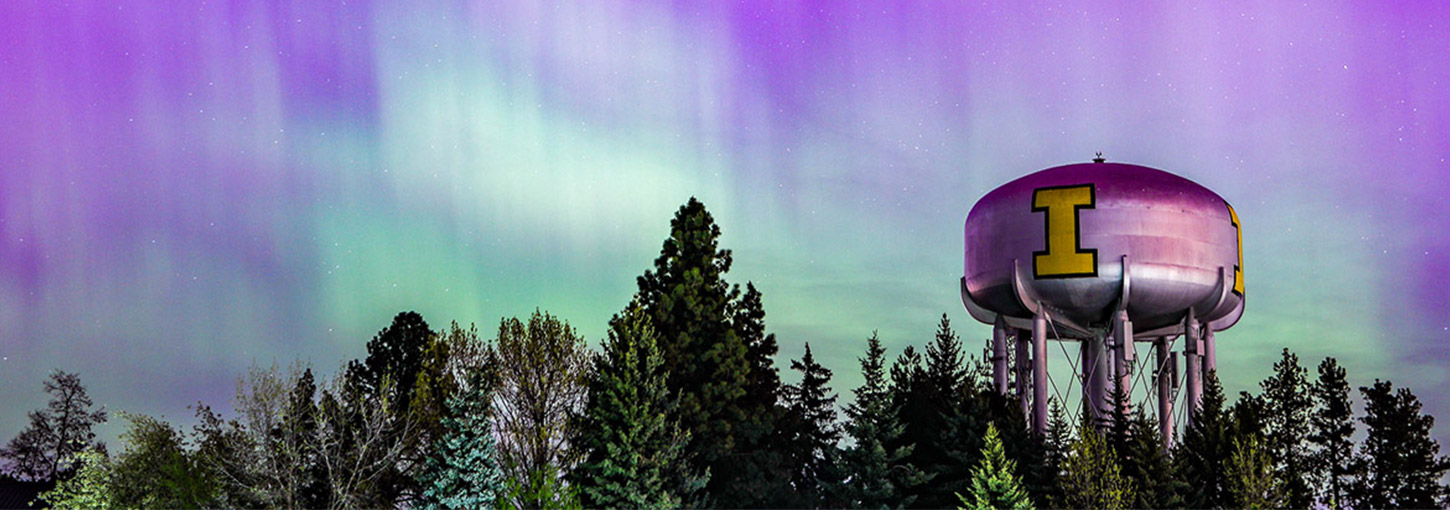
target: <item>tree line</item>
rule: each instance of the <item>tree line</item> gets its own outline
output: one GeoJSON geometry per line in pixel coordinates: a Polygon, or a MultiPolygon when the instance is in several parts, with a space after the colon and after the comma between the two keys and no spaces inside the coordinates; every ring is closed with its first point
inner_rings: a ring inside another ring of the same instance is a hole
{"type": "Polygon", "coordinates": [[[775,365],[779,342],[766,329],[760,291],[727,282],[732,252],[717,245],[721,230],[703,205],[693,198],[676,213],[659,256],[640,278],[632,301],[610,320],[606,338],[593,350],[566,321],[539,310],[526,319],[504,318],[491,339],[455,323],[435,331],[417,312],[400,313],[367,344],[367,355],[320,381],[307,365],[256,367],[239,381],[230,418],[199,402],[193,407],[198,423],[187,431],[156,417],[124,412],[123,450],[112,455],[90,429],[105,420],[73,373],[54,372],[43,388],[53,397],[48,407],[30,413],[30,425],[0,450],[7,476],[57,483],[39,502],[58,508],[144,507],[313,508],[391,507],[480,508],[718,507],[723,508],[1071,508],[1445,507],[1450,491],[1441,481],[1450,464],[1431,435],[1433,421],[1410,391],[1383,380],[1359,389],[1365,411],[1355,415],[1345,369],[1326,357],[1314,381],[1287,348],[1257,395],[1245,391],[1229,403],[1214,373],[1207,374],[1201,407],[1170,449],[1161,444],[1155,421],[1131,405],[1121,387],[1112,392],[1113,410],[1101,423],[1072,423],[1060,402],[1052,401],[1049,428],[1041,436],[1030,433],[1018,402],[991,390],[984,358],[969,353],[944,314],[931,341],[889,357],[876,333],[867,338],[859,364],[863,380],[839,415],[830,370],[817,363],[809,346],[788,368],[799,373],[799,383],[784,384],[775,365]]]}

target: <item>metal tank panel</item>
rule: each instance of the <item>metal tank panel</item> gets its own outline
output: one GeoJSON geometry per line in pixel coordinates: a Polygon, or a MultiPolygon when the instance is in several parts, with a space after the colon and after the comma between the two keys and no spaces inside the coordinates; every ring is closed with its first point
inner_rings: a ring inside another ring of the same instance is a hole
{"type": "Polygon", "coordinates": [[[1140,338],[1161,333],[1181,322],[1190,307],[1201,321],[1220,331],[1234,324],[1243,311],[1243,290],[1237,217],[1220,196],[1187,179],[1153,168],[1119,163],[1084,163],[1045,169],[1010,182],[988,193],[972,208],[965,222],[964,300],[986,311],[1002,314],[1014,323],[1023,324],[1033,316],[1031,301],[1041,302],[1059,316],[1100,333],[1108,324],[1123,292],[1124,255],[1129,275],[1127,310],[1140,338]]]}

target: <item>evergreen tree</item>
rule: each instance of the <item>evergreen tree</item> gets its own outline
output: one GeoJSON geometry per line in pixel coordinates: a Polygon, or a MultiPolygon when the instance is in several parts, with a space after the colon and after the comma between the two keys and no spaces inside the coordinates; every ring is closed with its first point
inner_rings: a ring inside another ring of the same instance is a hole
{"type": "Polygon", "coordinates": [[[435,334],[420,314],[409,311],[397,314],[390,325],[379,332],[367,345],[368,356],[361,362],[354,360],[346,368],[345,393],[349,394],[339,411],[348,417],[338,422],[361,422],[361,415],[370,412],[357,406],[385,399],[390,402],[389,413],[384,421],[380,447],[366,450],[375,455],[391,451],[397,452],[399,463],[376,457],[368,459],[367,463],[385,467],[377,476],[376,481],[368,484],[365,499],[380,505],[395,503],[406,493],[415,491],[414,476],[406,470],[416,463],[429,439],[422,431],[434,428],[414,419],[412,409],[419,377],[425,368],[425,353],[435,334]]]}
{"type": "Polygon", "coordinates": [[[956,494],[970,491],[970,471],[980,457],[982,437],[991,413],[967,376],[960,340],[951,328],[949,319],[943,314],[932,343],[927,346],[924,368],[914,349],[908,347],[893,367],[893,399],[905,431],[897,446],[913,446],[913,450],[907,461],[922,470],[931,481],[908,494],[916,497],[915,507],[940,508],[951,506],[957,502],[956,494]]]}
{"type": "Polygon", "coordinates": [[[766,362],[775,354],[774,338],[764,334],[758,293],[750,293],[742,300],[740,290],[723,279],[732,264],[731,251],[718,248],[720,229],[702,203],[692,198],[674,214],[670,233],[653,268],[638,278],[639,298],[659,337],[664,370],[670,390],[678,393],[678,405],[673,413],[690,436],[687,451],[697,467],[712,473],[706,489],[716,504],[725,507],[767,506],[783,495],[782,488],[788,491],[789,477],[776,476],[781,465],[771,440],[779,438],[774,421],[781,415],[776,398],[779,392],[778,376],[772,377],[773,363],[766,362]]]}
{"type": "Polygon", "coordinates": [[[1035,501],[1041,502],[1045,506],[1061,507],[1065,505],[1061,489],[1061,474],[1073,442],[1072,429],[1068,422],[1063,408],[1057,399],[1054,397],[1049,399],[1048,428],[1043,438],[1045,485],[1031,495],[1035,501]]]}
{"type": "Polygon", "coordinates": [[[841,434],[836,424],[835,395],[830,393],[831,371],[817,363],[807,342],[803,358],[791,361],[791,369],[801,372],[800,384],[787,387],[791,434],[788,443],[792,457],[792,484],[801,497],[799,502],[805,507],[840,506],[839,502],[830,502],[822,488],[832,482],[835,474],[830,465],[837,456],[836,446],[841,434]]]}
{"type": "Polygon", "coordinates": [[[1233,508],[1252,509],[1281,508],[1281,494],[1281,482],[1273,471],[1273,463],[1266,449],[1260,445],[1264,442],[1255,434],[1251,434],[1233,438],[1234,448],[1227,467],[1227,493],[1233,508]]]}
{"type": "Polygon", "coordinates": [[[368,356],[361,362],[351,361],[347,368],[349,382],[356,385],[368,395],[379,395],[384,388],[385,380],[391,382],[387,385],[398,397],[398,414],[407,415],[412,398],[414,385],[423,366],[424,352],[434,334],[422,316],[409,310],[395,316],[391,325],[378,333],[367,345],[368,356]]]}
{"type": "Polygon", "coordinates": [[[1275,363],[1273,375],[1261,383],[1264,412],[1264,436],[1267,442],[1267,454],[1274,462],[1274,469],[1282,484],[1283,504],[1293,508],[1307,508],[1313,505],[1314,496],[1308,477],[1310,470],[1308,443],[1310,432],[1312,403],[1306,371],[1299,363],[1298,357],[1285,348],[1279,361],[1275,363]]]}
{"type": "MultiPolygon", "coordinates": [[[[972,485],[970,507],[976,509],[1027,509],[1033,506],[1016,472],[1016,463],[1007,459],[995,424],[989,424],[985,435],[981,461],[972,473],[972,485]]],[[[963,503],[968,503],[967,498],[960,498],[963,503]]]]}
{"type": "Polygon", "coordinates": [[[584,451],[585,458],[569,477],[579,491],[580,501],[586,508],[674,508],[694,501],[696,492],[705,485],[705,478],[695,475],[686,457],[684,447],[688,437],[668,415],[673,402],[666,381],[656,335],[637,300],[622,316],[615,316],[601,354],[595,358],[596,376],[590,383],[589,397],[578,431],[577,447],[584,451]]]}
{"type": "Polygon", "coordinates": [[[1439,455],[1439,443],[1430,436],[1434,418],[1421,413],[1421,404],[1411,392],[1403,387],[1396,392],[1390,382],[1376,380],[1373,386],[1359,388],[1365,403],[1365,416],[1360,419],[1366,425],[1366,437],[1361,446],[1358,479],[1350,492],[1350,498],[1356,508],[1443,508],[1450,490],[1439,482],[1450,467],[1450,459],[1439,455]]]}
{"type": "Polygon", "coordinates": [[[852,445],[842,451],[838,466],[841,481],[826,483],[826,492],[844,507],[859,508],[897,508],[911,505],[914,499],[906,493],[916,486],[926,482],[926,476],[905,460],[912,450],[910,446],[897,446],[903,429],[898,420],[891,399],[891,392],[885,373],[885,351],[877,335],[874,331],[868,341],[866,356],[859,359],[864,380],[862,385],[854,390],[855,401],[846,407],[847,420],[844,429],[854,440],[852,445]]]}
{"type": "Polygon", "coordinates": [[[1085,422],[1079,427],[1080,435],[1072,444],[1070,451],[1064,460],[1064,466],[1060,481],[1060,489],[1063,497],[1061,506],[1072,508],[1093,508],[1107,510],[1129,508],[1134,500],[1132,483],[1121,475],[1118,459],[1101,434],[1085,422]]]}
{"type": "Polygon", "coordinates": [[[275,430],[272,434],[292,456],[286,468],[291,481],[290,500],[286,505],[307,508],[323,508],[329,506],[329,490],[325,468],[315,448],[319,440],[315,406],[316,388],[315,379],[310,368],[306,368],[291,392],[280,430],[275,430]]]}
{"type": "Polygon", "coordinates": [[[1186,488],[1161,441],[1156,421],[1148,419],[1140,408],[1132,416],[1128,442],[1123,457],[1134,459],[1131,463],[1124,461],[1123,475],[1135,486],[1133,503],[1129,506],[1135,508],[1180,508],[1184,506],[1181,495],[1186,488]]]}
{"type": "Polygon", "coordinates": [[[1231,505],[1226,491],[1227,477],[1225,469],[1232,453],[1232,440],[1234,433],[1229,416],[1223,411],[1224,401],[1223,391],[1215,373],[1210,371],[1203,376],[1203,393],[1193,421],[1186,429],[1181,440],[1175,447],[1174,460],[1187,486],[1184,496],[1184,503],[1191,508],[1204,508],[1225,507],[1231,505]]]}
{"type": "Polygon", "coordinates": [[[1347,381],[1345,369],[1339,366],[1333,357],[1323,359],[1318,368],[1319,377],[1310,390],[1315,406],[1310,419],[1312,433],[1308,439],[1314,449],[1310,459],[1312,477],[1315,481],[1319,502],[1331,508],[1342,508],[1348,503],[1347,491],[1353,472],[1353,444],[1352,436],[1354,432],[1353,411],[1349,398],[1350,387],[1347,381]]]}
{"type": "Polygon", "coordinates": [[[489,508],[497,504],[504,491],[504,476],[499,466],[491,423],[491,394],[483,373],[476,372],[470,375],[467,385],[452,393],[447,402],[447,415],[442,419],[443,435],[434,440],[432,449],[419,476],[418,484],[422,489],[420,507],[427,510],[489,508]]]}

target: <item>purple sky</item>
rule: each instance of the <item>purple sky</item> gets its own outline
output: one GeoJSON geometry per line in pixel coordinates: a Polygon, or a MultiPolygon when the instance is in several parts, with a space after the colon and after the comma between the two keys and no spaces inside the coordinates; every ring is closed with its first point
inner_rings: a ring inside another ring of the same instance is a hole
{"type": "Polygon", "coordinates": [[[707,203],[736,253],[735,282],[755,281],[782,343],[782,367],[810,341],[844,395],[860,381],[854,360],[877,328],[891,351],[927,341],[940,313],[947,312],[973,347],[990,333],[960,306],[961,223],[976,198],[1019,175],[1105,153],[1109,159],[1161,168],[1200,182],[1233,203],[1242,219],[1249,310],[1237,327],[1220,335],[1220,366],[1230,391],[1253,388],[1286,345],[1313,367],[1324,356],[1338,356],[1357,386],[1384,377],[1415,390],[1436,416],[1450,416],[1445,346],[1450,334],[1450,61],[1450,8],[1444,2],[1352,3],[1215,2],[1207,5],[1112,2],[1083,7],[1027,2],[979,5],[953,2],[582,2],[575,4],[512,2],[62,2],[0,1],[0,409],[0,438],[14,435],[26,410],[43,404],[40,382],[53,367],[76,372],[108,407],[183,419],[198,399],[226,409],[234,382],[251,365],[302,359],[331,374],[399,310],[417,309],[437,327],[455,319],[491,333],[499,318],[544,309],[568,319],[595,342],[659,250],[673,210],[694,194],[707,203]]]}

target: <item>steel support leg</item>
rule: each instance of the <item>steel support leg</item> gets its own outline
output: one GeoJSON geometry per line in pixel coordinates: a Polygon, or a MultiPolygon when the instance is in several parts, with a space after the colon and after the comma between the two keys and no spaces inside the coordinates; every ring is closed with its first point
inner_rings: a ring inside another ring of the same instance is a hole
{"type": "Polygon", "coordinates": [[[1024,419],[1030,424],[1032,413],[1030,389],[1032,385],[1032,371],[1031,340],[1033,334],[1031,330],[1017,329],[1015,333],[1016,353],[1014,378],[1016,383],[1015,393],[1021,407],[1024,419]]]}
{"type": "Polygon", "coordinates": [[[1201,341],[1198,322],[1191,309],[1184,321],[1185,331],[1185,343],[1187,390],[1187,397],[1185,403],[1187,411],[1187,424],[1191,426],[1194,423],[1202,393],[1202,378],[1201,341]]]}
{"type": "Polygon", "coordinates": [[[1084,390],[1084,404],[1095,424],[1100,424],[1105,417],[1108,373],[1104,344],[1106,340],[1102,337],[1094,336],[1082,341],[1080,354],[1082,375],[1082,382],[1084,390]]]}
{"type": "Polygon", "coordinates": [[[1132,397],[1130,393],[1132,388],[1132,366],[1135,359],[1135,347],[1133,343],[1133,326],[1125,310],[1120,310],[1114,316],[1113,326],[1114,336],[1113,363],[1114,367],[1113,374],[1115,378],[1114,383],[1115,389],[1119,388],[1123,393],[1120,411],[1125,415],[1129,414],[1132,397]]]}
{"type": "Polygon", "coordinates": [[[1167,337],[1160,337],[1154,340],[1154,346],[1156,354],[1156,365],[1158,369],[1155,378],[1157,388],[1158,406],[1157,412],[1161,437],[1165,450],[1170,447],[1173,439],[1173,407],[1172,390],[1175,385],[1174,376],[1176,359],[1170,355],[1167,337]]]}
{"type": "Polygon", "coordinates": [[[1008,396],[1008,383],[1007,342],[1008,330],[1004,317],[999,314],[996,319],[993,327],[992,348],[993,383],[994,390],[1000,395],[1008,396]]]}
{"type": "Polygon", "coordinates": [[[1215,337],[1212,328],[1205,325],[1203,328],[1204,332],[1202,337],[1203,345],[1203,355],[1204,359],[1203,363],[1205,375],[1210,372],[1216,372],[1216,354],[1215,337]]]}
{"type": "Polygon", "coordinates": [[[1047,427],[1047,388],[1046,345],[1047,325],[1046,316],[1040,311],[1034,316],[1032,333],[1033,411],[1032,416],[1034,432],[1040,435],[1045,435],[1047,427]]]}

